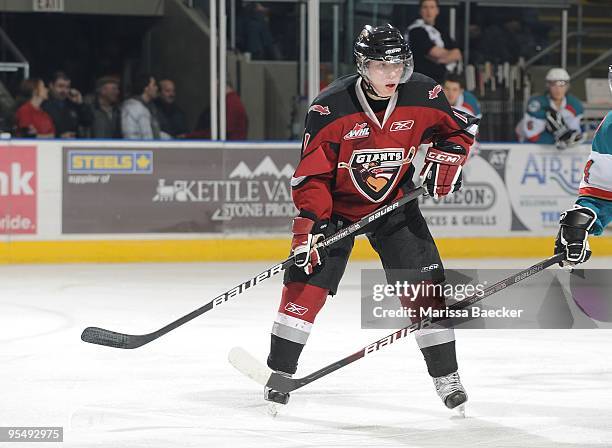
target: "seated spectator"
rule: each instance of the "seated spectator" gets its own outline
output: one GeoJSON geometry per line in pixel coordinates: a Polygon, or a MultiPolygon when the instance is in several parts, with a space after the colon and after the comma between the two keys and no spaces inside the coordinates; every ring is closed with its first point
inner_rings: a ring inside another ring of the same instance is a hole
{"type": "Polygon", "coordinates": [[[185,115],[181,108],[175,103],[176,97],[175,83],[168,78],[160,80],[159,85],[160,89],[159,96],[155,100],[155,104],[157,108],[160,127],[162,131],[175,138],[182,136],[187,133],[188,129],[185,115]]]}
{"type": "Polygon", "coordinates": [[[123,137],[127,139],[138,139],[145,140],[165,138],[170,138],[167,134],[161,132],[157,116],[157,112],[153,100],[158,96],[158,87],[155,78],[149,74],[143,74],[136,76],[133,85],[133,89],[137,94],[123,103],[121,109],[121,125],[123,137]]]}
{"type": "Polygon", "coordinates": [[[110,77],[102,77],[97,80],[96,85],[96,96],[92,105],[93,117],[93,122],[91,130],[91,138],[116,139],[122,138],[121,125],[121,112],[118,106],[120,91],[118,78],[110,77]]]}
{"type": "Polygon", "coordinates": [[[457,63],[462,60],[462,53],[446,31],[439,27],[435,23],[440,11],[438,0],[420,0],[420,18],[414,21],[408,28],[405,34],[414,55],[415,71],[427,75],[441,84],[447,72],[451,72],[455,70],[457,63]]]}
{"type": "Polygon", "coordinates": [[[443,88],[446,96],[451,106],[458,110],[465,112],[478,118],[482,117],[480,105],[476,97],[470,92],[465,90],[463,79],[459,75],[453,74],[448,74],[444,81],[443,88]]]}
{"type": "Polygon", "coordinates": [[[67,74],[61,71],[58,71],[53,74],[49,83],[49,99],[43,102],[42,109],[50,115],[53,121],[55,128],[56,136],[62,138],[73,138],[84,136],[84,132],[79,128],[86,128],[90,126],[93,120],[92,114],[90,108],[85,105],[81,94],[77,89],[71,88],[71,81],[67,74]]]}
{"type": "MultiPolygon", "coordinates": [[[[246,111],[238,93],[228,84],[226,87],[226,140],[246,140],[248,132],[248,117],[246,111]]],[[[211,139],[211,117],[210,110],[206,109],[200,115],[195,130],[186,136],[187,138],[200,139],[211,139]]]]}
{"type": "MultiPolygon", "coordinates": [[[[455,109],[459,111],[464,112],[480,119],[482,116],[480,105],[476,97],[470,92],[465,90],[463,78],[461,76],[454,74],[447,74],[443,84],[444,92],[450,105],[455,109]]],[[[469,157],[473,157],[479,153],[479,146],[477,140],[475,139],[474,143],[470,148],[469,157]]],[[[478,128],[476,126],[472,131],[476,133],[478,128]]]]}
{"type": "Polygon", "coordinates": [[[48,98],[48,90],[41,78],[32,78],[21,81],[20,90],[20,96],[26,100],[17,110],[15,114],[15,135],[19,137],[32,138],[55,138],[55,128],[51,118],[41,107],[42,103],[48,98]]]}
{"type": "Polygon", "coordinates": [[[583,138],[582,123],[583,107],[580,100],[568,93],[570,77],[566,70],[562,68],[553,68],[546,75],[547,94],[531,97],[528,102],[526,111],[522,119],[517,125],[516,130],[520,142],[527,141],[534,143],[553,144],[559,149],[563,149],[581,142],[583,138]]]}

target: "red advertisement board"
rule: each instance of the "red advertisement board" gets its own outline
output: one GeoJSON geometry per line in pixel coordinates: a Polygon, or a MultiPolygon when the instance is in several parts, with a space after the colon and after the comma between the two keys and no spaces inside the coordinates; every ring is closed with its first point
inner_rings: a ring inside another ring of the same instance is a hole
{"type": "Polygon", "coordinates": [[[37,220],[36,210],[37,206],[37,177],[36,146],[0,146],[0,234],[36,234],[37,220]]]}

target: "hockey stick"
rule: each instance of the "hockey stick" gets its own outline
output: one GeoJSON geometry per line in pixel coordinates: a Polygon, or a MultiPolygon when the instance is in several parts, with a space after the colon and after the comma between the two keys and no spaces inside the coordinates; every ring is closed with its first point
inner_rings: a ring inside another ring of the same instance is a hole
{"type": "MultiPolygon", "coordinates": [[[[244,282],[228,290],[201,307],[165,326],[151,333],[140,335],[133,335],[116,332],[96,327],[88,327],[83,331],[81,338],[84,342],[111,347],[126,349],[132,349],[140,347],[160,337],[199,316],[215,308],[229,300],[243,293],[252,287],[290,267],[295,263],[293,255],[282,262],[273,266],[244,282]]],[[[327,247],[344,238],[353,234],[367,225],[396,209],[414,200],[427,191],[424,187],[420,186],[409,191],[401,198],[370,213],[357,222],[341,229],[316,245],[316,247],[327,247]]]]}
{"type": "MultiPolygon", "coordinates": [[[[428,318],[420,321],[399,330],[370,344],[356,352],[323,368],[301,378],[290,378],[271,371],[265,367],[251,355],[240,347],[236,347],[231,350],[229,356],[230,363],[240,372],[261,384],[283,393],[288,393],[302,387],[385,347],[417,330],[425,328],[436,322],[448,320],[444,318],[428,318]]],[[[485,298],[538,273],[547,268],[564,260],[564,254],[557,254],[542,261],[522,271],[496,283],[483,290],[481,294],[475,294],[447,308],[456,310],[466,308],[485,298]]]]}

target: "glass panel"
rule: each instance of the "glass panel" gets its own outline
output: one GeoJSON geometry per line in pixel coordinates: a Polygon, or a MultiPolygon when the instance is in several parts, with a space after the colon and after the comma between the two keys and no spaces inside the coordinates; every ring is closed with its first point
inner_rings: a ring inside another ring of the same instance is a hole
{"type": "MultiPolygon", "coordinates": [[[[186,114],[188,137],[206,138],[210,133],[209,90],[210,0],[185,0],[165,3],[163,13],[153,16],[142,16],[126,14],[114,16],[99,14],[45,14],[1,13],[2,28],[23,54],[29,66],[11,66],[17,61],[7,43],[3,43],[0,79],[5,89],[0,88],[0,128],[11,132],[16,98],[22,94],[20,84],[28,70],[31,77],[41,77],[47,82],[55,69],[66,71],[86,102],[94,104],[99,78],[112,77],[120,81],[121,101],[142,93],[135,84],[136,74],[150,71],[156,78],[169,77],[175,81],[177,103],[186,114]],[[41,29],[52,37],[43,43],[33,37],[30,29],[41,29]],[[53,33],[51,29],[61,29],[62,33],[53,33]]],[[[526,97],[545,91],[544,77],[549,68],[561,63],[562,6],[568,7],[568,72],[573,73],[612,47],[612,30],[605,18],[609,10],[595,2],[580,5],[570,0],[513,1],[487,0],[466,3],[462,0],[441,0],[436,26],[454,36],[466,64],[455,69],[465,78],[466,86],[481,102],[484,112],[482,136],[486,140],[513,139],[513,125],[522,114],[526,97]]],[[[275,1],[225,0],[227,17],[227,70],[229,85],[240,97],[248,116],[248,138],[256,140],[300,139],[308,103],[307,30],[307,1],[275,1]]],[[[365,24],[380,25],[391,23],[404,32],[420,15],[419,0],[320,0],[320,88],[325,87],[339,77],[354,72],[353,42],[365,24]]],[[[585,100],[585,77],[606,77],[606,60],[572,82],[572,94],[585,100]]],[[[84,120],[78,132],[79,138],[96,136],[84,120]]],[[[415,71],[425,71],[417,58],[415,71]]]]}

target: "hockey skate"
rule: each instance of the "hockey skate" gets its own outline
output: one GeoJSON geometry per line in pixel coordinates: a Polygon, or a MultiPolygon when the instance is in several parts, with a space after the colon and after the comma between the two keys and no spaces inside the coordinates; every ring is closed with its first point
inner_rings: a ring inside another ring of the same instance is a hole
{"type": "MultiPolygon", "coordinates": [[[[276,416],[278,412],[278,405],[286,405],[288,402],[291,394],[277,391],[267,386],[264,386],[264,399],[270,402],[268,405],[268,411],[272,416],[276,416]]],[[[275,371],[280,375],[291,378],[292,376],[291,374],[283,373],[285,372],[275,371]]]]}
{"type": "Polygon", "coordinates": [[[454,372],[445,376],[433,378],[434,385],[437,393],[444,403],[449,409],[456,409],[460,415],[460,416],[465,417],[465,403],[467,400],[467,394],[460,380],[458,372],[454,372]]]}

